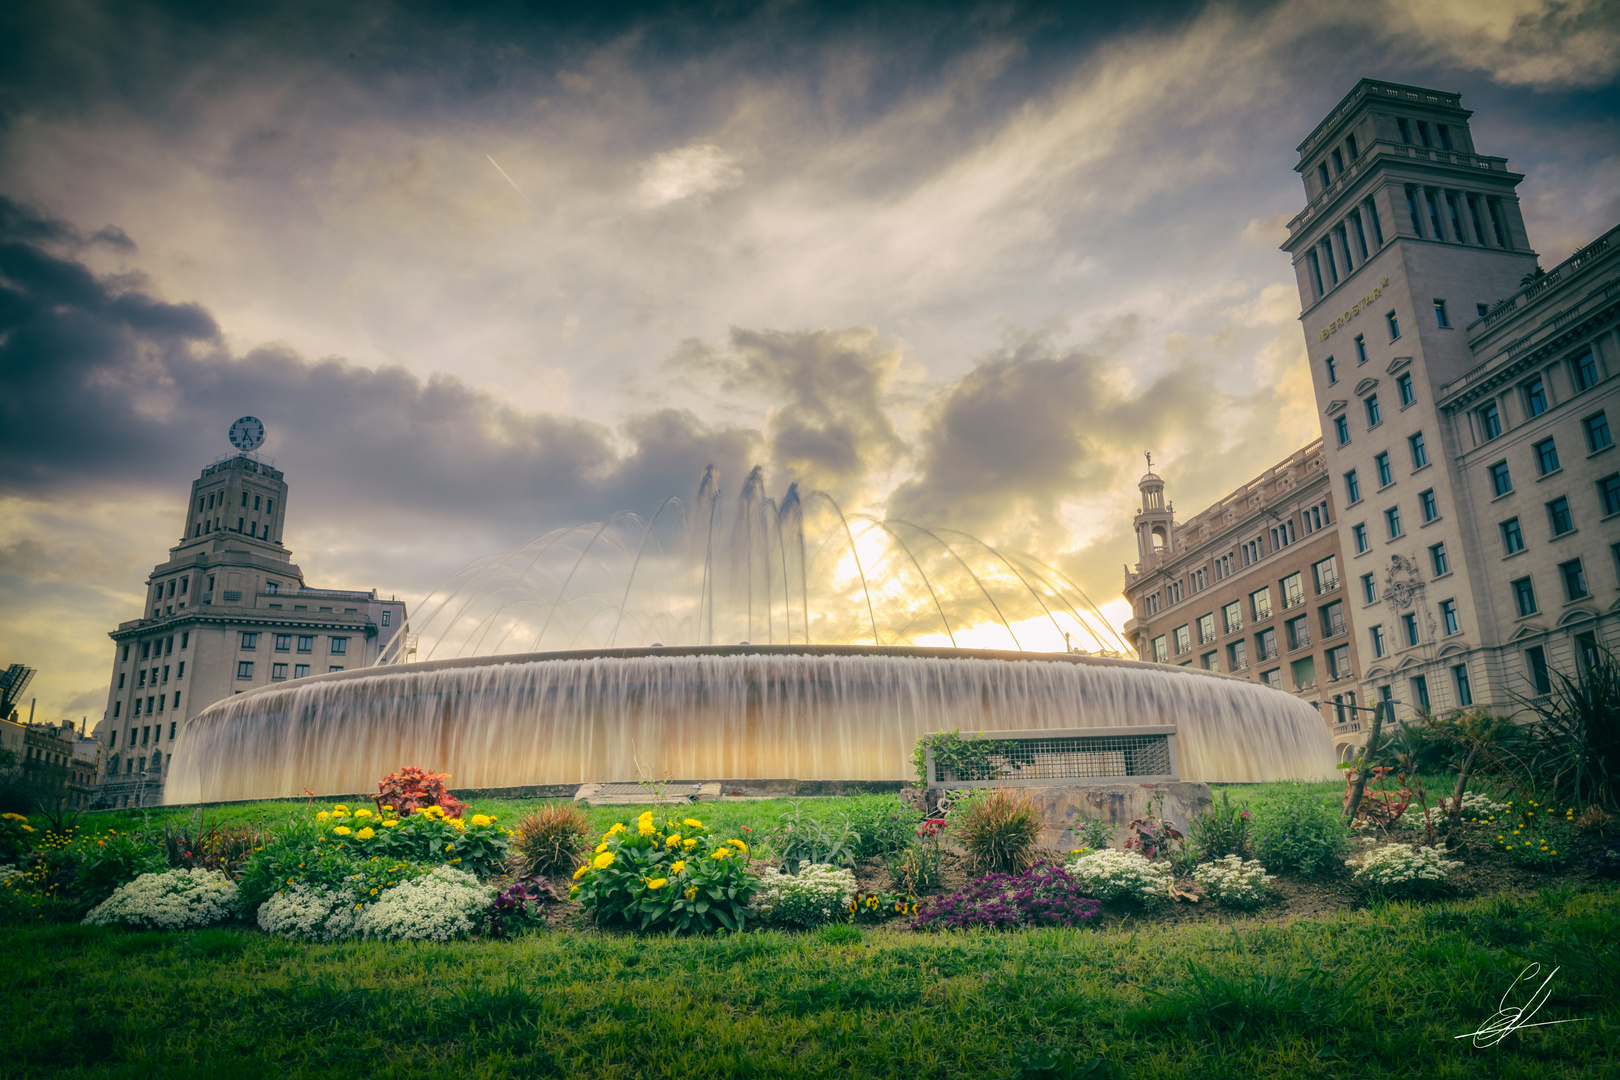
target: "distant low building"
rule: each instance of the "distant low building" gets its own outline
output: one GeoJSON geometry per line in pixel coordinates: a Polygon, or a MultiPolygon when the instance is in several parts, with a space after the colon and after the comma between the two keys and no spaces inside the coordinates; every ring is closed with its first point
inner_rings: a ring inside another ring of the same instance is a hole
{"type": "Polygon", "coordinates": [[[405,622],[404,602],[381,599],[377,591],[310,589],[282,542],[288,487],[273,463],[245,452],[209,464],[192,485],[180,541],[150,575],[142,617],[119,625],[110,635],[116,645],[106,717],[95,732],[102,752],[97,806],[116,807],[158,804],[175,748],[188,720],[218,700],[262,686],[372,664],[405,622]]]}

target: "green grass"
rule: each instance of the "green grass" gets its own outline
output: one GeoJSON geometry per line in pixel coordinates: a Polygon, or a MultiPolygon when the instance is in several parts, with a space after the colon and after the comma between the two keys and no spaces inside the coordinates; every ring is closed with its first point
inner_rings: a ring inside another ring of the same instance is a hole
{"type": "Polygon", "coordinates": [[[843,926],[801,936],[769,932],[688,941],[549,931],[507,942],[300,945],[245,930],[142,934],[66,925],[0,932],[13,998],[37,1007],[14,1009],[0,1036],[7,1076],[507,1077],[1000,1077],[1013,1076],[1316,1077],[1592,1078],[1620,1073],[1620,891],[1565,889],[1530,897],[1420,906],[1392,905],[1287,925],[1144,927],[1136,931],[1052,930],[917,937],[843,926]],[[1526,1029],[1489,1050],[1452,1037],[1478,1028],[1528,961],[1563,967],[1537,1020],[1583,1018],[1580,1023],[1526,1029]]]}

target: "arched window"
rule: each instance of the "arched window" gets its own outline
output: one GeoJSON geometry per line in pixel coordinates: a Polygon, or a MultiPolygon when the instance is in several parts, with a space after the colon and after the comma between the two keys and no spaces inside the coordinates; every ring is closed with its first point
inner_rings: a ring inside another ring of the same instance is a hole
{"type": "Polygon", "coordinates": [[[1152,540],[1153,548],[1156,553],[1165,551],[1167,546],[1167,542],[1165,530],[1159,526],[1155,526],[1152,530],[1152,540]]]}

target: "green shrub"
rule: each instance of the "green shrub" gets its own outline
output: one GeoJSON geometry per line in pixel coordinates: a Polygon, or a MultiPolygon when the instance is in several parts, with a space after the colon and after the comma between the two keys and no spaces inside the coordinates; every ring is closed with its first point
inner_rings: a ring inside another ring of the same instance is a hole
{"type": "Polygon", "coordinates": [[[857,859],[888,855],[906,848],[914,842],[920,815],[895,795],[884,795],[859,800],[849,809],[848,816],[851,828],[860,839],[854,844],[852,854],[857,859]]]}
{"type": "Polygon", "coordinates": [[[1261,807],[1253,816],[1254,847],[1259,859],[1271,870],[1296,874],[1307,878],[1339,873],[1350,850],[1349,831],[1337,809],[1303,787],[1286,789],[1279,798],[1261,807]]]}
{"type": "Polygon", "coordinates": [[[1269,897],[1269,888],[1274,879],[1260,862],[1252,860],[1246,861],[1236,854],[1230,854],[1198,867],[1194,874],[1194,880],[1208,898],[1221,906],[1244,910],[1262,906],[1269,897]]]}
{"type": "Polygon", "coordinates": [[[854,827],[848,815],[841,813],[841,825],[830,825],[814,817],[805,817],[799,804],[793,803],[792,809],[782,815],[770,834],[766,837],[789,872],[796,872],[799,866],[806,863],[837,865],[853,865],[862,842],[862,836],[854,827]]]}
{"type": "Polygon", "coordinates": [[[752,905],[761,918],[774,922],[810,927],[843,920],[850,915],[849,907],[857,892],[854,874],[849,869],[817,864],[802,865],[796,875],[788,875],[769,867],[762,871],[759,888],[752,899],[752,905]]]}
{"type": "Polygon", "coordinates": [[[1005,789],[995,789],[984,799],[975,803],[956,828],[957,836],[972,858],[977,870],[988,873],[1022,874],[1029,870],[1035,861],[1036,845],[1042,825],[1041,813],[1026,794],[1015,794],[1005,789]]]}
{"type": "Polygon", "coordinates": [[[1232,805],[1229,792],[1223,790],[1209,812],[1192,820],[1188,829],[1191,838],[1203,854],[1213,858],[1229,856],[1245,857],[1249,854],[1251,817],[1247,804],[1232,805]]]}
{"type": "Polygon", "coordinates": [[[619,822],[606,833],[590,859],[577,869],[570,893],[598,923],[670,933],[713,930],[721,927],[735,932],[745,927],[749,902],[760,881],[747,865],[748,844],[739,839],[722,840],[710,834],[699,818],[672,819],[659,826],[650,810],[639,817],[634,832],[619,822]]]}
{"type": "Polygon", "coordinates": [[[542,808],[521,818],[513,834],[508,863],[515,878],[526,878],[574,868],[578,855],[586,850],[591,825],[586,815],[571,804],[559,804],[542,808]]]}
{"type": "Polygon", "coordinates": [[[927,783],[926,766],[928,750],[933,749],[936,768],[942,772],[948,768],[958,780],[993,780],[997,778],[997,770],[991,759],[997,742],[973,737],[963,738],[958,729],[927,734],[918,740],[914,748],[913,761],[918,787],[925,787],[927,783]]]}
{"type": "Polygon", "coordinates": [[[1376,894],[1392,898],[1422,897],[1434,894],[1442,890],[1452,869],[1461,866],[1461,862],[1444,859],[1444,849],[1437,846],[1416,846],[1393,842],[1369,851],[1354,874],[1376,894]]]}
{"type": "Polygon", "coordinates": [[[25,854],[32,850],[36,842],[38,835],[26,816],[8,812],[0,816],[0,865],[12,865],[21,863],[25,854]]]}
{"type": "Polygon", "coordinates": [[[1542,805],[1539,801],[1523,796],[1507,803],[1495,826],[1496,830],[1493,846],[1514,861],[1538,869],[1554,869],[1569,862],[1574,816],[1573,808],[1561,809],[1542,805]]]}

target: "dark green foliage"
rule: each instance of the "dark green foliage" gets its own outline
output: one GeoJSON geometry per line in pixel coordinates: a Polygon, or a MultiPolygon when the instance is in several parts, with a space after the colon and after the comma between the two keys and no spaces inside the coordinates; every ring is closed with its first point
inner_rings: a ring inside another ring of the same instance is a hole
{"type": "Polygon", "coordinates": [[[929,734],[918,740],[913,752],[913,762],[917,778],[917,786],[922,787],[927,783],[926,767],[927,751],[932,748],[937,771],[949,769],[958,780],[995,780],[999,774],[991,758],[998,752],[997,741],[971,737],[963,738],[958,729],[929,734]]]}
{"type": "Polygon", "coordinates": [[[1340,873],[1350,849],[1350,834],[1345,822],[1335,809],[1305,787],[1291,785],[1252,814],[1255,852],[1261,863],[1271,872],[1295,873],[1306,878],[1340,873]]]}
{"type": "Polygon", "coordinates": [[[1596,804],[1611,812],[1620,811],[1620,664],[1610,651],[1599,649],[1599,663],[1574,679],[1553,669],[1554,685],[1550,698],[1526,702],[1539,718],[1531,727],[1526,769],[1529,785],[1543,800],[1583,807],[1596,804]]]}
{"type": "Polygon", "coordinates": [[[509,850],[508,861],[514,877],[522,878],[574,869],[577,857],[586,850],[591,833],[589,818],[572,804],[558,804],[529,813],[518,820],[509,850]]]}
{"type": "Polygon", "coordinates": [[[1036,845],[1042,825],[1041,813],[1025,793],[1015,794],[1007,789],[995,789],[985,798],[974,803],[955,828],[955,834],[971,856],[977,869],[984,873],[1023,874],[1035,863],[1036,845]]]}
{"type": "Polygon", "coordinates": [[[851,829],[859,835],[859,841],[854,846],[853,854],[856,859],[887,855],[902,850],[913,843],[920,818],[915,810],[895,795],[878,795],[855,801],[847,812],[851,829]]]}
{"type": "Polygon", "coordinates": [[[1251,818],[1247,803],[1233,805],[1228,791],[1222,791],[1212,806],[1211,811],[1192,820],[1189,824],[1190,839],[1197,845],[1201,857],[1220,858],[1230,854],[1246,858],[1250,855],[1250,834],[1251,818]]]}
{"type": "Polygon", "coordinates": [[[821,863],[831,865],[853,865],[862,844],[862,836],[854,827],[847,813],[840,813],[836,823],[804,814],[799,804],[794,803],[789,811],[783,814],[766,838],[790,873],[796,873],[801,863],[821,863]]]}

